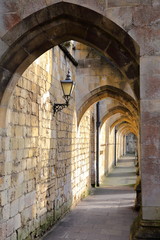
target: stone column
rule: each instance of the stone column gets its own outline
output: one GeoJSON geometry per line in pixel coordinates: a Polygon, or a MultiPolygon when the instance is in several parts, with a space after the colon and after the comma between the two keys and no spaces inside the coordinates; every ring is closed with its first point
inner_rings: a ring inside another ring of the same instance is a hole
{"type": "Polygon", "coordinates": [[[146,220],[160,220],[160,56],[146,56],[141,58],[141,161],[142,183],[142,218],[146,220]]]}
{"type": "Polygon", "coordinates": [[[125,156],[126,152],[126,135],[124,135],[124,140],[123,144],[125,145],[123,145],[124,147],[123,153],[125,156]]]}
{"type": "Polygon", "coordinates": [[[141,173],[142,195],[142,216],[139,217],[138,223],[134,224],[132,231],[133,235],[131,239],[160,239],[160,56],[143,56],[140,60],[140,80],[141,98],[140,102],[141,120],[140,126],[141,142],[141,173]]]}

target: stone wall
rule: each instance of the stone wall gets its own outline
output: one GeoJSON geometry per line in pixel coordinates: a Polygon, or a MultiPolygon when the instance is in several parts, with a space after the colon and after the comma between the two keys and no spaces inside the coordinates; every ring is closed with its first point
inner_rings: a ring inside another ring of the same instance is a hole
{"type": "MultiPolygon", "coordinates": [[[[70,69],[73,81],[79,81],[79,71],[92,73],[92,68],[80,67],[76,68],[64,52],[59,47],[55,47],[38,58],[27,69],[20,78],[10,98],[7,114],[6,123],[6,133],[1,133],[2,137],[0,141],[1,160],[5,159],[5,162],[1,164],[2,180],[1,196],[2,214],[3,221],[1,225],[2,229],[2,240],[33,239],[42,235],[48,229],[72,207],[90,191],[90,187],[95,185],[96,171],[95,173],[96,147],[96,119],[95,106],[93,105],[87,110],[79,122],[77,117],[76,106],[77,102],[75,92],[68,108],[65,108],[60,112],[53,114],[53,103],[63,103],[64,101],[60,84],[60,80],[65,78],[68,69],[70,69]]],[[[110,132],[110,127],[118,115],[106,121],[101,130],[100,141],[99,173],[101,182],[104,175],[113,168],[115,150],[114,133],[114,129],[110,132]]],[[[75,56],[84,57],[78,48],[78,56],[74,50],[68,48],[75,56]]],[[[77,85],[76,93],[80,93],[79,83],[77,85]]],[[[101,109],[101,115],[107,105],[104,105],[101,109]]],[[[82,47],[83,51],[84,45],[77,45],[82,47]]],[[[102,107],[104,101],[101,101],[101,107],[102,107]]],[[[87,48],[89,52],[91,48],[87,48]]]]}
{"type": "Polygon", "coordinates": [[[69,107],[58,113],[53,116],[53,112],[52,107],[54,102],[64,102],[60,86],[60,80],[65,78],[68,68],[70,68],[72,75],[72,79],[75,80],[75,68],[58,47],[47,52],[39,58],[27,69],[19,80],[10,99],[9,108],[7,115],[7,134],[1,139],[1,150],[5,155],[4,172],[5,176],[1,190],[2,219],[3,217],[1,240],[28,239],[33,239],[42,234],[70,209],[75,204],[88,193],[90,186],[89,167],[90,169],[90,153],[91,149],[90,144],[90,127],[91,111],[89,110],[85,113],[77,132],[77,122],[75,108],[75,100],[73,98],[69,107]]]}
{"type": "Polygon", "coordinates": [[[1,190],[6,189],[6,186],[10,186],[10,178],[5,171],[10,171],[3,164],[3,158],[10,159],[9,152],[4,153],[4,145],[9,146],[8,141],[8,133],[5,132],[5,127],[6,112],[8,108],[8,101],[17,81],[23,70],[27,68],[29,63],[35,59],[42,53],[53,46],[67,40],[72,36],[98,49],[113,60],[114,65],[118,67],[119,71],[125,76],[132,85],[140,106],[140,135],[138,138],[141,145],[138,149],[140,154],[142,178],[142,219],[149,221],[160,221],[160,194],[159,187],[160,183],[159,172],[159,142],[160,96],[159,81],[160,77],[159,68],[160,64],[159,55],[160,51],[159,36],[159,19],[160,1],[156,0],[118,0],[90,1],[68,0],[67,3],[60,0],[56,0],[57,6],[52,5],[54,1],[22,1],[15,1],[9,0],[0,2],[1,10],[0,18],[1,32],[0,49],[1,63],[0,99],[2,99],[0,107],[0,135],[5,140],[0,140],[0,148],[1,152],[0,156],[1,168],[0,182],[2,185],[1,190]],[[139,79],[139,65],[140,67],[140,82],[139,79]],[[71,18],[74,20],[68,22],[71,18]]]}

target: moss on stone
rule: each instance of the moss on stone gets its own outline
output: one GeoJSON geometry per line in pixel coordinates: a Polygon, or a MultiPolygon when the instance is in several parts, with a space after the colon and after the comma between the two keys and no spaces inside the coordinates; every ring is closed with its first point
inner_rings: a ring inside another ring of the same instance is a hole
{"type": "Polygon", "coordinates": [[[137,230],[138,231],[140,224],[141,218],[142,220],[142,215],[141,210],[138,215],[134,221],[131,227],[130,232],[130,240],[134,240],[134,238],[136,234],[137,230]]]}

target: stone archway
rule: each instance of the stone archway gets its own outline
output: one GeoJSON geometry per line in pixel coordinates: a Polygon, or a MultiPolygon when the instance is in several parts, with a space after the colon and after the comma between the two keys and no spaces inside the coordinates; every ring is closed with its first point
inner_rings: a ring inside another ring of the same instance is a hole
{"type": "Polygon", "coordinates": [[[82,102],[81,106],[79,107],[77,115],[78,115],[78,126],[83,115],[90,106],[95,103],[107,97],[115,99],[125,106],[135,117],[138,121],[139,110],[138,109],[138,105],[134,99],[129,95],[123,91],[117,88],[110,86],[103,86],[92,91],[86,96],[83,98],[81,102],[82,102]]]}
{"type": "Polygon", "coordinates": [[[122,116],[116,120],[110,127],[111,132],[113,128],[117,125],[124,122],[125,124],[126,122],[133,125],[132,127],[137,130],[138,130],[136,126],[134,121],[126,116],[122,116]]]}
{"type": "MultiPolygon", "coordinates": [[[[99,17],[100,23],[103,19],[109,29],[107,37],[110,36],[114,40],[110,42],[104,40],[105,28],[103,32],[97,18],[94,18],[94,24],[92,25],[91,19],[91,15],[88,15],[88,26],[96,26],[89,31],[80,24],[79,19],[82,19],[83,14],[81,11],[81,16],[77,15],[76,8],[72,7],[70,12],[64,7],[62,13],[64,22],[59,19],[59,23],[64,31],[61,37],[57,34],[50,38],[50,33],[53,33],[53,28],[58,32],[60,28],[52,25],[52,30],[47,27],[47,20],[49,24],[51,13],[52,15],[51,7],[45,3],[45,11],[43,4],[37,9],[36,7],[32,9],[33,15],[27,14],[28,18],[21,21],[21,16],[15,16],[14,23],[10,23],[7,19],[8,26],[7,33],[3,35],[1,43],[3,56],[3,60],[1,62],[1,98],[3,94],[3,97],[1,108],[1,127],[4,127],[5,115],[8,100],[18,79],[21,74],[30,63],[43,52],[62,41],[67,40],[72,38],[83,42],[95,47],[103,52],[113,60],[115,60],[115,65],[131,80],[131,84],[135,85],[136,92],[139,92],[137,85],[133,80],[138,76],[138,54],[136,54],[136,61],[133,61],[132,57],[136,51],[135,48],[135,43],[122,29],[121,31],[120,40],[117,39],[119,28],[110,21],[105,22],[106,18],[99,17]],[[97,31],[97,36],[100,35],[101,42],[104,42],[105,46],[100,50],[97,42],[92,42],[94,32],[97,31]],[[78,35],[76,27],[80,27],[81,31],[86,33],[84,38],[78,35]],[[71,23],[74,16],[77,22],[74,25],[71,34],[69,34],[71,23]],[[122,47],[124,42],[129,42],[130,50],[122,47]],[[71,14],[73,18],[69,19],[65,25],[65,17],[70,15],[71,14]],[[122,59],[122,67],[118,60],[118,59],[122,59]],[[46,20],[46,32],[44,25],[43,25],[46,20]],[[113,48],[116,52],[111,52],[113,48]],[[33,13],[39,10],[37,14],[33,13]],[[68,29],[66,33],[65,27],[68,29]],[[16,53],[20,53],[17,57],[16,53]],[[13,81],[10,81],[11,77],[13,81]],[[46,12],[46,7],[48,8],[46,12]],[[120,54],[118,53],[120,49],[120,54]]],[[[133,31],[133,35],[138,39],[143,35],[141,43],[142,51],[142,56],[141,60],[142,66],[141,70],[142,74],[141,77],[143,81],[140,86],[144,87],[141,100],[142,112],[141,111],[143,125],[141,130],[143,151],[142,158],[146,162],[142,165],[144,172],[144,180],[148,178],[149,188],[152,193],[156,190],[156,198],[154,194],[148,194],[148,186],[143,180],[143,193],[145,200],[143,210],[143,218],[149,220],[159,220],[159,214],[156,209],[159,209],[159,203],[155,200],[159,198],[159,181],[157,177],[158,175],[154,170],[157,165],[158,157],[159,153],[155,139],[159,139],[159,124],[158,120],[159,114],[159,96],[157,88],[158,82],[156,72],[158,72],[159,66],[159,60],[154,64],[155,59],[157,59],[158,47],[153,47],[152,39],[155,33],[153,29],[152,34],[150,30],[154,24],[158,24],[154,20],[151,27],[149,20],[142,19],[139,15],[137,22],[137,30],[133,31]],[[151,34],[150,40],[142,47],[147,35],[148,30],[151,34]],[[155,138],[152,137],[151,128],[155,134],[155,138]],[[149,74],[145,74],[147,65],[148,67],[149,74]],[[145,171],[151,164],[150,172],[145,171]],[[148,27],[142,30],[143,24],[148,27]],[[150,159],[157,159],[151,163],[150,159]],[[152,199],[149,196],[154,195],[152,199]],[[155,85],[151,85],[153,81],[155,85]]],[[[154,10],[152,3],[148,3],[150,9],[153,15],[158,10],[154,10]]],[[[139,14],[144,11],[144,6],[143,5],[140,11],[138,8],[139,14]]],[[[147,12],[148,6],[145,8],[145,13],[147,12]]],[[[103,15],[97,14],[92,16],[103,15]]]]}
{"type": "MultiPolygon", "coordinates": [[[[35,9],[31,16],[21,19],[18,15],[16,23],[10,22],[7,18],[8,24],[8,28],[2,38],[5,45],[4,51],[0,59],[1,73],[1,77],[0,86],[1,90],[0,94],[1,104],[1,115],[5,114],[8,100],[19,78],[25,69],[39,56],[44,52],[56,45],[67,40],[74,39],[92,46],[100,51],[105,55],[110,58],[115,65],[128,80],[133,87],[137,97],[139,96],[139,85],[138,81],[139,73],[139,55],[138,46],[134,41],[127,33],[114,23],[102,15],[84,7],[69,3],[65,3],[63,2],[47,6],[42,4],[41,9],[35,9]],[[128,41],[128,45],[124,44],[128,41]]],[[[1,122],[2,126],[4,121],[1,122]]]]}
{"type": "Polygon", "coordinates": [[[125,122],[127,123],[122,122],[117,126],[117,130],[121,132],[123,132],[124,130],[125,133],[130,132],[134,133],[137,137],[138,136],[138,132],[136,128],[131,125],[131,123],[125,122]]]}
{"type": "Polygon", "coordinates": [[[113,115],[117,113],[120,113],[129,117],[129,118],[133,118],[133,115],[128,108],[121,106],[115,106],[117,107],[110,108],[106,114],[106,115],[103,116],[101,120],[101,127],[102,127],[105,121],[113,115]]]}

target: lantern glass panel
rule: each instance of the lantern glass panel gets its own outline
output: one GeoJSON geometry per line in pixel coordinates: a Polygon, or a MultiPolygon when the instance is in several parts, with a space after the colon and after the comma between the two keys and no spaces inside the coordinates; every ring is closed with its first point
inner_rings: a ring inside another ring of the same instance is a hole
{"type": "Polygon", "coordinates": [[[71,82],[61,82],[63,92],[64,96],[70,96],[72,91],[72,87],[73,83],[71,82]]]}

